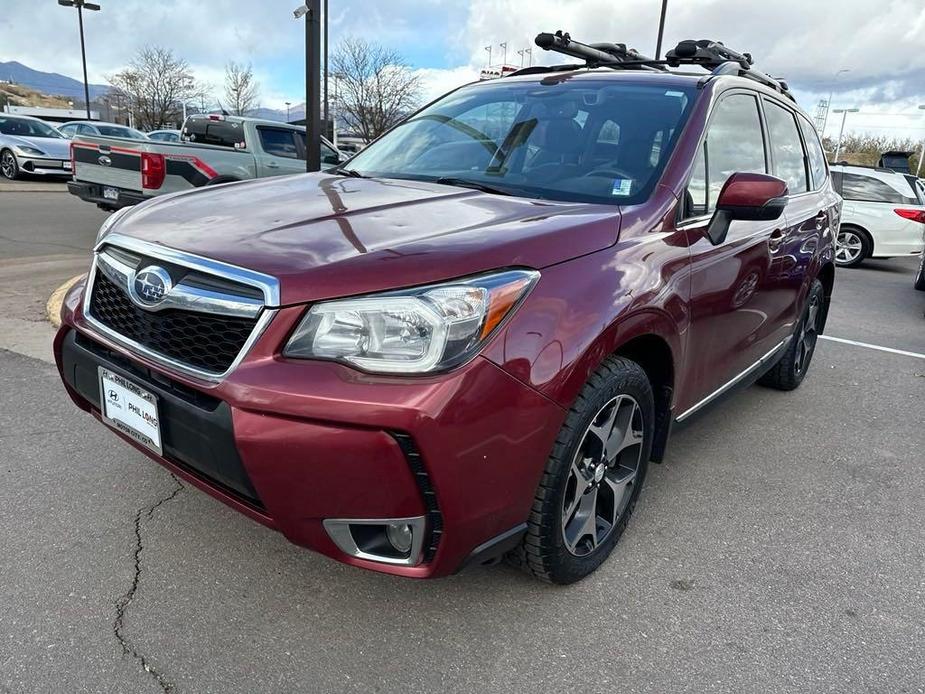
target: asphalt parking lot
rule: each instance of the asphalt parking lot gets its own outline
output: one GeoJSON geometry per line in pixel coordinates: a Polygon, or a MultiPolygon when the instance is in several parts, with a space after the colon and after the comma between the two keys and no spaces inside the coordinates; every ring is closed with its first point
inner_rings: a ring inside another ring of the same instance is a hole
{"type": "MultiPolygon", "coordinates": [[[[177,480],[70,405],[51,364],[43,304],[56,285],[84,270],[102,213],[64,193],[24,193],[0,191],[0,543],[0,692],[225,692],[925,692],[925,359],[834,341],[820,342],[810,374],[800,390],[788,394],[752,387],[714,408],[673,438],[665,464],[652,467],[637,511],[611,560],[587,580],[566,588],[543,585],[507,567],[479,568],[436,582],[415,582],[352,569],[298,548],[177,480]]],[[[925,293],[912,290],[914,260],[872,262],[859,269],[838,272],[828,335],[914,353],[925,353],[925,293]]]]}

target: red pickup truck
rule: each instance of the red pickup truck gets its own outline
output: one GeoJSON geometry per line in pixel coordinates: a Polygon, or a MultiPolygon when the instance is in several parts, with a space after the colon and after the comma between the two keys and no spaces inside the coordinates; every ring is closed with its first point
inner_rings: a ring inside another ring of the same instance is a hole
{"type": "Polygon", "coordinates": [[[333,172],[236,183],[166,196],[117,212],[101,229],[88,279],[67,296],[54,349],[71,399],[170,471],[293,541],[351,565],[411,577],[437,577],[505,555],[541,579],[564,584],[584,577],[608,557],[632,514],[650,462],[663,459],[672,425],[685,424],[719,397],[755,380],[781,390],[795,389],[805,377],[824,324],[834,281],[833,243],[840,207],[817,134],[784,86],[749,67],[745,57],[704,42],[680,47],[665,62],[644,61],[612,43],[588,48],[615,57],[613,65],[596,56],[586,65],[528,68],[512,76],[462,87],[418,112],[333,172]],[[667,68],[685,62],[710,68],[703,76],[676,73],[667,68]]]}

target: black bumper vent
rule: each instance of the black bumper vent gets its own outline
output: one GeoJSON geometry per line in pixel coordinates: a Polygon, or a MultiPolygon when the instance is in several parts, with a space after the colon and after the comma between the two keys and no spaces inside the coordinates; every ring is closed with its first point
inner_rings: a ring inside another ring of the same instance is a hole
{"type": "Polygon", "coordinates": [[[136,306],[124,292],[101,272],[97,272],[94,281],[89,312],[92,317],[115,332],[158,354],[204,371],[219,374],[230,368],[246,343],[256,324],[256,319],[241,318],[170,309],[157,312],[148,311],[136,306]]]}
{"type": "Polygon", "coordinates": [[[408,434],[397,432],[390,432],[404,453],[422,495],[427,514],[429,537],[425,539],[423,555],[423,562],[430,562],[436,553],[442,533],[443,522],[436,495],[421,455],[413,439],[408,434]]]}

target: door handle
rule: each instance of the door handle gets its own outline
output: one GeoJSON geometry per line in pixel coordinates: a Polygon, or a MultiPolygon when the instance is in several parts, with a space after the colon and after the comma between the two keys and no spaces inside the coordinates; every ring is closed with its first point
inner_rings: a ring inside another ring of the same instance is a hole
{"type": "Polygon", "coordinates": [[[778,251],[785,238],[785,235],[783,230],[777,227],[771,234],[768,241],[769,248],[772,253],[778,251]]]}
{"type": "Polygon", "coordinates": [[[825,227],[829,220],[827,213],[824,211],[820,211],[815,218],[815,225],[817,230],[820,231],[825,227]]]}
{"type": "Polygon", "coordinates": [[[279,164],[271,161],[266,164],[267,169],[268,168],[279,168],[279,164]]]}

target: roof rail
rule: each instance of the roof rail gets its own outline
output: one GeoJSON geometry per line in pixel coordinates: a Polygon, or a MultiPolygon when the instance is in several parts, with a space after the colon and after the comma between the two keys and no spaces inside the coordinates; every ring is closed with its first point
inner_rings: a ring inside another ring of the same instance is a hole
{"type": "MultiPolygon", "coordinates": [[[[586,67],[608,67],[614,69],[627,69],[665,71],[667,67],[678,67],[682,65],[697,65],[711,72],[698,84],[702,86],[712,78],[725,75],[741,76],[753,80],[782,94],[795,101],[786,83],[753,68],[753,57],[748,53],[740,53],[729,48],[720,42],[709,40],[683,40],[673,49],[668,51],[664,60],[654,60],[643,55],[634,49],[628,49],[625,44],[611,43],[586,44],[576,41],[566,32],[559,30],[553,34],[544,32],[536,36],[535,43],[542,49],[559,53],[584,60],[586,67]]],[[[530,74],[539,72],[574,69],[573,65],[534,66],[516,71],[511,74],[530,74]]]]}

